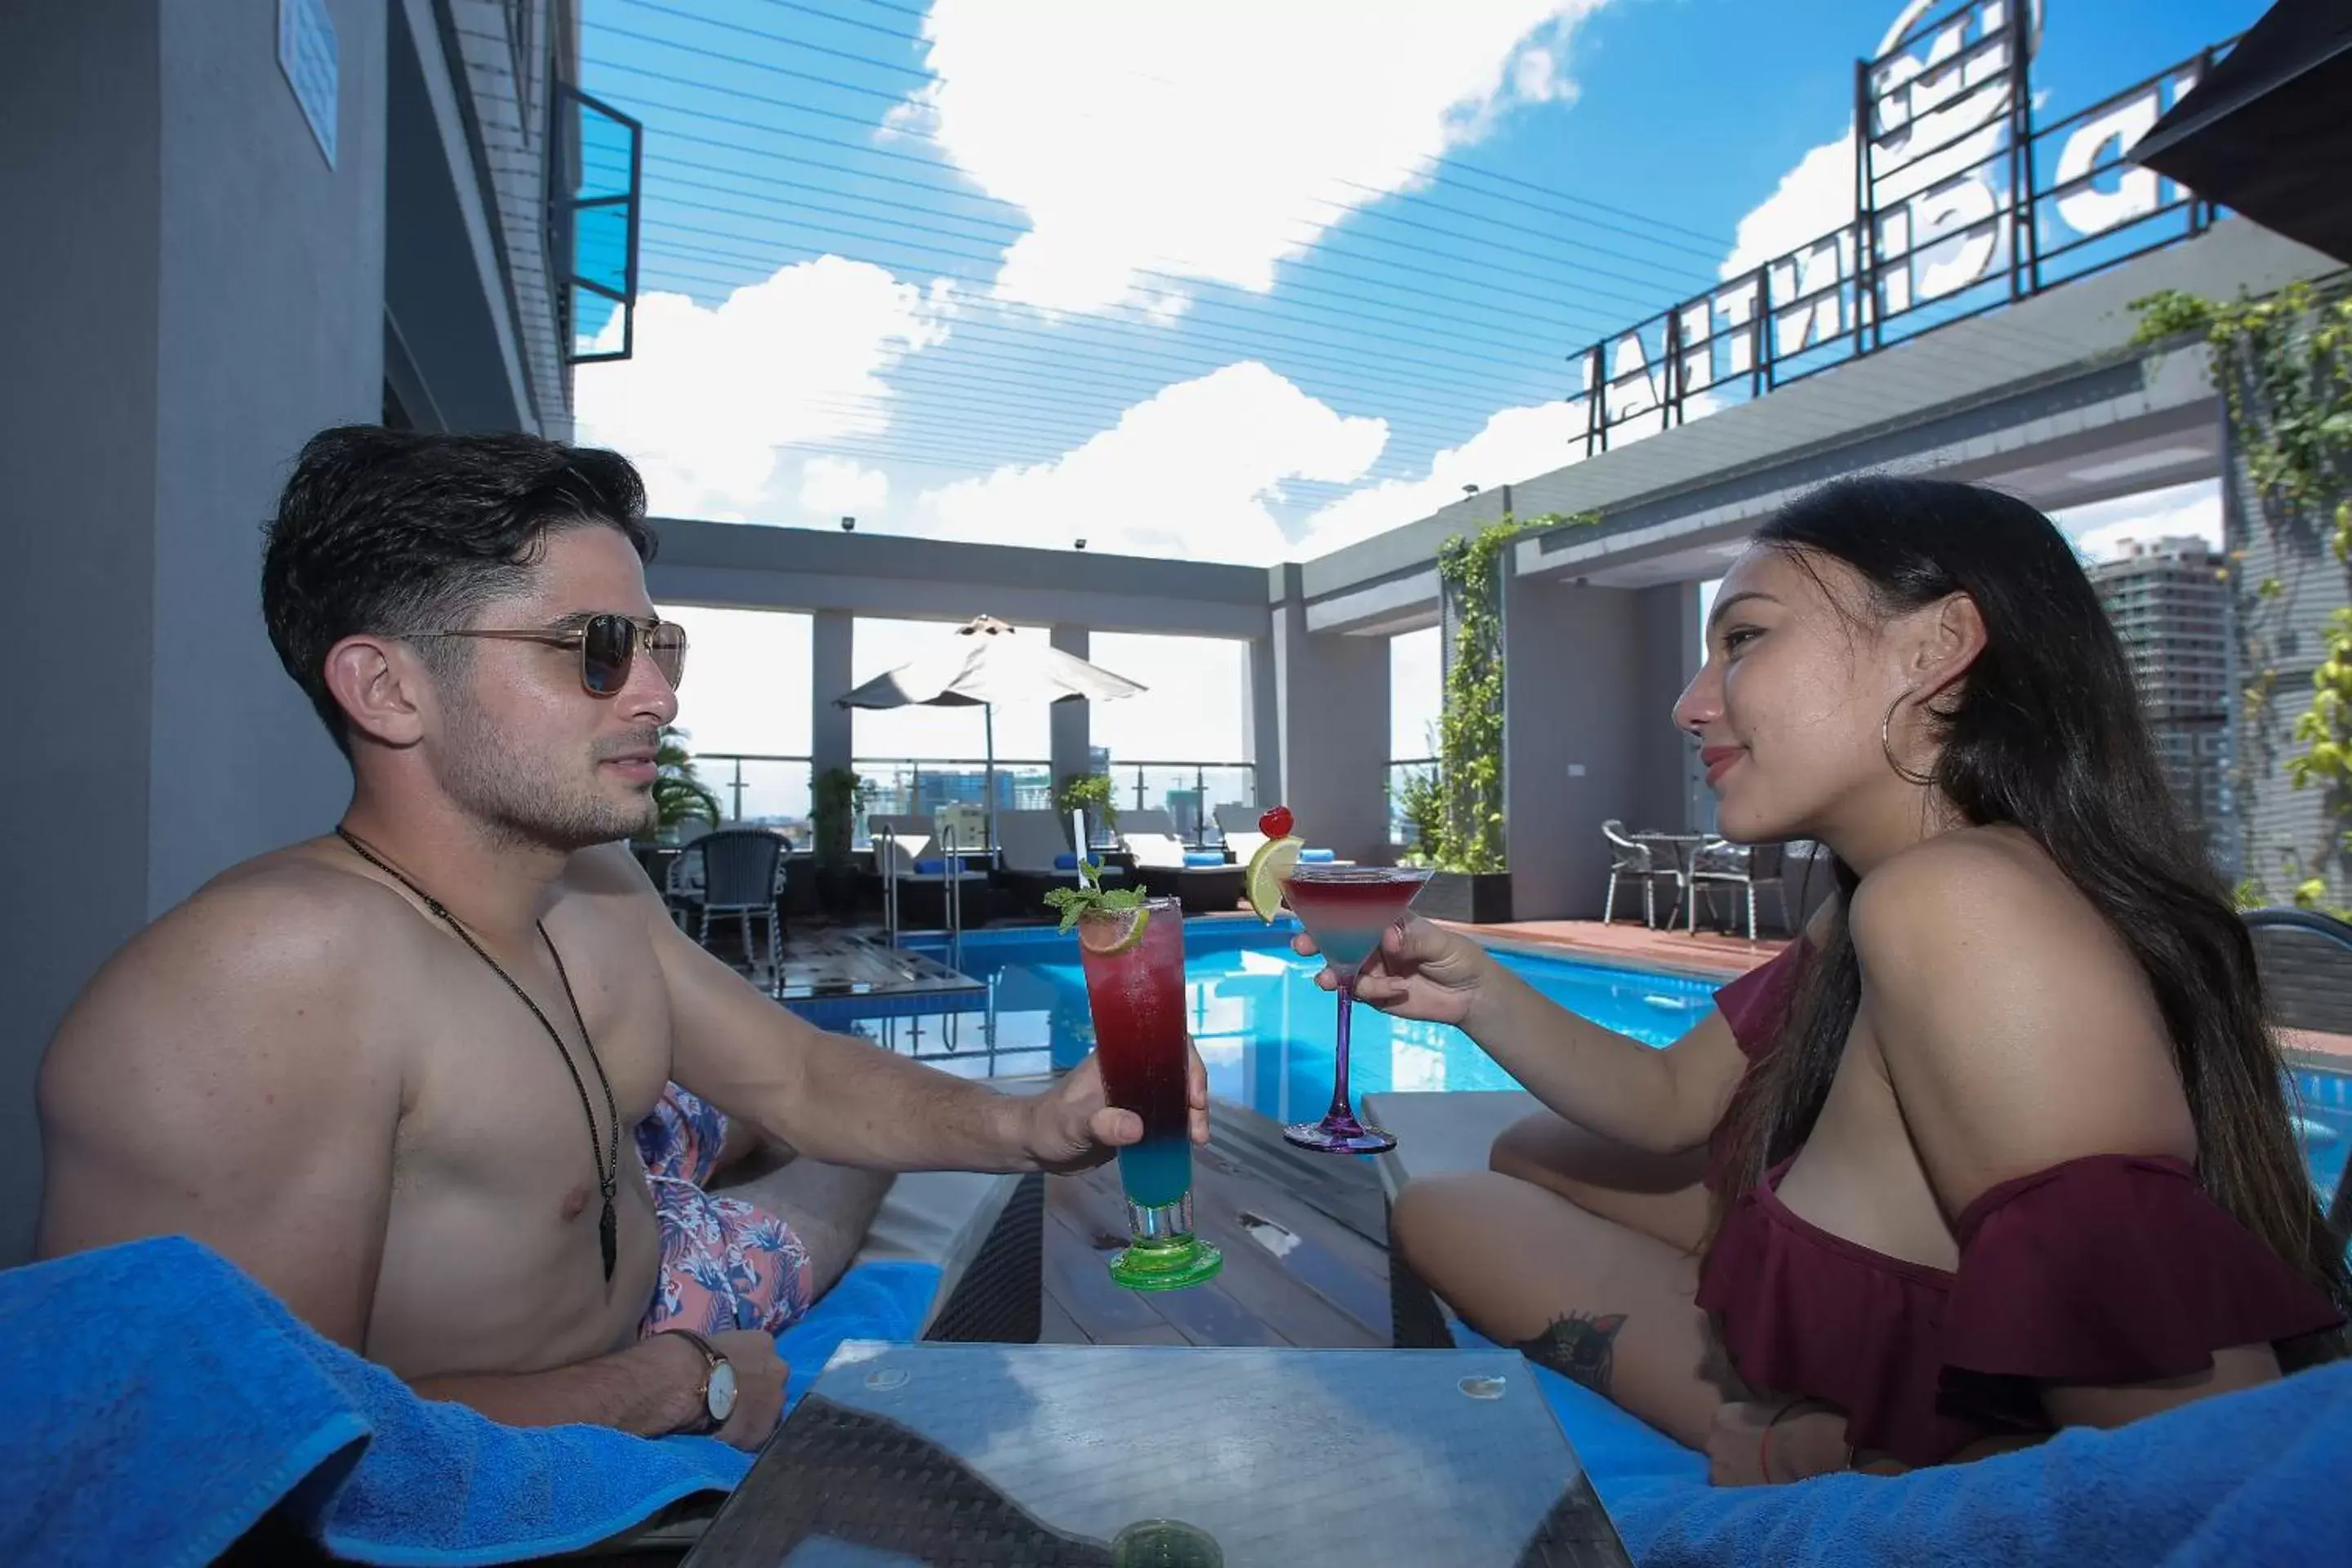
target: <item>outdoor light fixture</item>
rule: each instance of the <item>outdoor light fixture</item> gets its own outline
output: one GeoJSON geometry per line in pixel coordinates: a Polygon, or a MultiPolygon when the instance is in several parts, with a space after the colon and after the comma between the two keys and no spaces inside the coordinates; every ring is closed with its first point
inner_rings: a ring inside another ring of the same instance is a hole
{"type": "Polygon", "coordinates": [[[845,531],[854,531],[856,521],[854,516],[842,516],[839,521],[840,529],[845,531]]]}
{"type": "Polygon", "coordinates": [[[1465,495],[1475,495],[1479,492],[1480,487],[1474,483],[1465,483],[1462,488],[1465,495]]]}
{"type": "Polygon", "coordinates": [[[1076,550],[1083,551],[1087,548],[1087,540],[1083,538],[1079,538],[1075,541],[1075,547],[1076,550]]]}

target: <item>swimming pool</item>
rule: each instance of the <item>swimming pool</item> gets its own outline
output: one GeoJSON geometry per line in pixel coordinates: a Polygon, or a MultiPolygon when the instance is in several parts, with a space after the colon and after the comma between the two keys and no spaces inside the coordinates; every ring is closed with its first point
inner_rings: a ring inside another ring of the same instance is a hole
{"type": "MultiPolygon", "coordinates": [[[[1336,1003],[1313,983],[1322,960],[1298,958],[1286,946],[1297,924],[1286,919],[1271,928],[1242,921],[1192,924],[1186,932],[1187,1005],[1213,1094],[1284,1121],[1314,1119],[1329,1105],[1336,1003]]],[[[963,940],[961,971],[985,983],[986,994],[966,1012],[863,1019],[848,1026],[898,1052],[971,1077],[1015,1076],[1072,1066],[1092,1048],[1091,1023],[1075,939],[1039,928],[969,933],[963,940]]],[[[1586,1018],[1654,1046],[1670,1045],[1709,1010],[1717,982],[1521,952],[1500,952],[1497,957],[1547,996],[1586,1018]]],[[[1390,1018],[1360,1005],[1351,1026],[1351,1088],[1356,1095],[1388,1090],[1447,1091],[1517,1089],[1519,1084],[1454,1027],[1390,1018]]],[[[2352,1146],[2352,1074],[2297,1069],[2305,1154],[2320,1190],[2332,1193],[2352,1146]]],[[[940,955],[945,944],[914,937],[908,944],[940,955]]]]}

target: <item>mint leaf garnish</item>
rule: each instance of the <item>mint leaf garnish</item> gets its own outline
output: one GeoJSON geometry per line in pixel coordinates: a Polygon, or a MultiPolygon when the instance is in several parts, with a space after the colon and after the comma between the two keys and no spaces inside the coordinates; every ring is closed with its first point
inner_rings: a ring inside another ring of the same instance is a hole
{"type": "Polygon", "coordinates": [[[1145,903],[1145,896],[1139,889],[1125,888],[1107,890],[1101,884],[1098,870],[1090,859],[1081,858],[1078,868],[1080,886],[1076,888],[1058,888],[1046,892],[1044,902],[1059,912],[1059,933],[1066,934],[1074,930],[1081,918],[1092,911],[1114,912],[1136,910],[1145,903]]]}

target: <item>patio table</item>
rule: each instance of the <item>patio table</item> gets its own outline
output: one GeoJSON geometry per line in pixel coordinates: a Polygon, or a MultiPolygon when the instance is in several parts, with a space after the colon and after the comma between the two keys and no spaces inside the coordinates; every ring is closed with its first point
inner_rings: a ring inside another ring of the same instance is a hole
{"type": "Polygon", "coordinates": [[[686,1561],[688,1568],[905,1564],[1077,1564],[1173,1568],[1335,1563],[1405,1568],[1590,1564],[1630,1568],[1630,1560],[1524,1361],[1513,1352],[849,1342],[838,1352],[686,1561]]]}

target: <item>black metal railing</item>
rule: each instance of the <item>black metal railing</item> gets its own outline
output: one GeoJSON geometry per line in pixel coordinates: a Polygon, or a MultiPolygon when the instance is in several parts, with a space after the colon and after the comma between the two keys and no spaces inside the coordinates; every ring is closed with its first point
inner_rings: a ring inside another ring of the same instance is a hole
{"type": "Polygon", "coordinates": [[[1856,215],[1853,222],[1579,352],[1586,458],[1608,449],[1613,438],[1673,427],[1718,406],[1741,401],[2203,232],[2218,210],[2173,181],[2128,162],[2131,146],[2207,72],[2231,39],[2048,125],[2033,125],[2027,5],[1969,0],[1922,20],[1886,56],[1856,66],[1856,215]]]}

